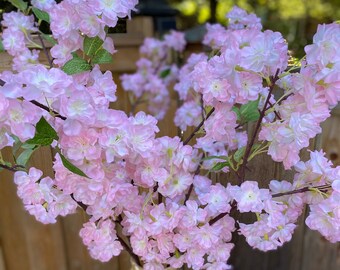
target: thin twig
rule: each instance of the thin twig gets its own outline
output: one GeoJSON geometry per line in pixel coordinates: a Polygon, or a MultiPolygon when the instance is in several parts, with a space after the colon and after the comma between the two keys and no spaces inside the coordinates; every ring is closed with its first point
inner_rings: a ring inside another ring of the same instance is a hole
{"type": "MultiPolygon", "coordinates": [[[[279,120],[283,120],[282,119],[276,110],[274,110],[274,113],[279,120]]],[[[269,101],[268,103],[270,106],[271,107],[275,106],[269,101]]]]}
{"type": "Polygon", "coordinates": [[[211,115],[215,110],[215,108],[212,108],[207,115],[205,119],[203,119],[200,123],[195,129],[183,143],[183,145],[185,145],[189,143],[192,138],[193,138],[203,125],[204,123],[211,115]]]}
{"type": "Polygon", "coordinates": [[[306,187],[299,189],[286,192],[274,194],[271,196],[274,198],[289,195],[295,194],[302,193],[310,191],[313,191],[313,189],[317,189],[321,190],[328,189],[332,186],[330,185],[321,185],[323,186],[310,187],[306,187]]]}
{"type": "Polygon", "coordinates": [[[12,172],[21,171],[19,168],[24,169],[25,167],[21,165],[15,165],[11,167],[12,166],[8,166],[4,164],[0,164],[0,168],[2,168],[12,172]]]}
{"type": "Polygon", "coordinates": [[[239,174],[239,178],[240,182],[243,182],[245,178],[245,171],[249,156],[250,156],[251,150],[261,126],[262,121],[268,108],[267,108],[269,104],[270,98],[275,86],[276,81],[280,78],[278,76],[279,72],[279,68],[274,77],[271,78],[269,88],[269,92],[266,100],[264,104],[263,108],[260,112],[260,116],[256,124],[255,129],[250,140],[248,141],[243,159],[243,162],[241,166],[239,174]]]}
{"type": "Polygon", "coordinates": [[[31,100],[30,102],[35,105],[49,112],[52,112],[54,116],[63,120],[64,120],[68,119],[66,117],[61,115],[57,112],[53,110],[52,110],[47,106],[40,103],[34,100],[31,100]]]}
{"type": "MultiPolygon", "coordinates": [[[[51,110],[48,106],[44,105],[41,103],[35,100],[31,100],[28,102],[30,102],[35,105],[46,111],[50,113],[51,111],[54,115],[54,116],[63,120],[66,120],[67,118],[61,115],[57,112],[53,110],[51,110]]],[[[4,86],[6,83],[6,82],[0,79],[0,86],[4,86]]]]}
{"type": "MultiPolygon", "coordinates": [[[[185,195],[185,199],[183,204],[184,206],[189,199],[191,194],[191,193],[193,189],[193,182],[189,187],[187,194],[185,195]]],[[[195,172],[194,177],[199,174],[201,165],[202,165],[203,161],[203,160],[202,158],[195,172]]]]}
{"type": "Polygon", "coordinates": [[[138,266],[142,267],[142,265],[140,261],[138,256],[135,254],[133,252],[129,245],[125,242],[121,236],[117,233],[117,236],[118,240],[122,245],[127,252],[128,250],[128,252],[133,259],[137,264],[138,266]]]}
{"type": "Polygon", "coordinates": [[[44,53],[47,58],[48,62],[50,66],[51,69],[53,66],[52,59],[51,59],[47,49],[41,36],[39,32],[38,35],[38,37],[43,48],[44,53]]]}

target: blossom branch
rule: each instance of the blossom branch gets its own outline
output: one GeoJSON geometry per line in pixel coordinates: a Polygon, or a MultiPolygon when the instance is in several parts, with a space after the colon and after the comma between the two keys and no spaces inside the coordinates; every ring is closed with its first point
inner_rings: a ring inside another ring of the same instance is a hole
{"type": "Polygon", "coordinates": [[[215,108],[212,108],[206,116],[195,129],[183,143],[183,145],[185,145],[189,143],[192,138],[193,138],[203,125],[206,120],[210,117],[215,110],[215,108]]]}
{"type": "Polygon", "coordinates": [[[38,33],[38,37],[42,46],[44,53],[48,61],[50,68],[54,67],[53,66],[53,64],[52,59],[51,59],[46,47],[42,38],[40,34],[41,33],[38,33]]]}
{"type": "Polygon", "coordinates": [[[25,169],[25,167],[21,165],[15,164],[17,165],[11,166],[9,166],[4,164],[0,164],[0,168],[2,168],[12,172],[20,171],[21,169],[25,169]]]}
{"type": "MultiPolygon", "coordinates": [[[[54,117],[61,118],[59,119],[66,120],[67,118],[61,115],[57,112],[53,110],[51,110],[48,106],[44,105],[41,103],[35,100],[30,100],[31,103],[50,113],[53,113],[54,117]]],[[[4,86],[6,83],[6,82],[0,79],[0,86],[4,86]]]]}
{"type": "Polygon", "coordinates": [[[239,175],[238,179],[242,182],[243,182],[245,178],[245,171],[246,167],[251,151],[253,144],[254,146],[255,140],[256,138],[261,126],[262,121],[265,115],[266,110],[267,111],[270,100],[271,95],[274,89],[276,81],[279,79],[278,73],[279,75],[279,68],[273,78],[272,76],[270,79],[269,92],[266,100],[264,104],[263,108],[260,112],[260,116],[256,124],[255,129],[250,140],[248,141],[243,159],[243,162],[240,169],[239,175]]]}
{"type": "MultiPolygon", "coordinates": [[[[118,240],[124,248],[130,255],[139,266],[142,266],[138,257],[136,254],[134,254],[132,249],[117,232],[117,236],[118,240]]],[[[86,212],[88,206],[83,203],[78,201],[75,199],[73,194],[70,194],[71,198],[86,212]]],[[[118,216],[117,221],[116,219],[115,223],[120,225],[121,221],[122,221],[122,217],[120,216],[118,216]]]]}
{"type": "Polygon", "coordinates": [[[317,189],[321,191],[324,190],[328,190],[332,186],[328,184],[326,185],[311,187],[306,187],[299,189],[286,192],[278,193],[272,195],[273,198],[289,195],[290,195],[312,191],[315,189],[317,189]]]}

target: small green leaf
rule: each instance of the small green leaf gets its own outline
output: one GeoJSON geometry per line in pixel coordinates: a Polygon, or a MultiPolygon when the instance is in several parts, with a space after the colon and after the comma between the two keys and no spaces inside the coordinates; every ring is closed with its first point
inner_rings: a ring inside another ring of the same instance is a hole
{"type": "Polygon", "coordinates": [[[232,111],[234,111],[235,112],[237,116],[237,120],[240,121],[241,119],[241,113],[239,108],[234,106],[233,108],[232,106],[232,111]]]}
{"type": "Polygon", "coordinates": [[[20,10],[24,12],[27,8],[27,3],[22,0],[8,0],[8,2],[9,2],[14,6],[20,10]]]}
{"type": "Polygon", "coordinates": [[[228,156],[210,156],[208,157],[202,158],[202,160],[206,160],[219,159],[228,160],[228,156]]]}
{"type": "Polygon", "coordinates": [[[260,114],[258,110],[258,106],[259,102],[258,100],[254,101],[251,101],[246,104],[241,106],[240,111],[241,115],[241,119],[245,122],[250,122],[258,120],[260,116],[260,114]]]}
{"type": "Polygon", "coordinates": [[[65,64],[62,68],[63,71],[69,75],[77,74],[80,73],[91,70],[91,65],[85,60],[77,56],[65,63],[65,64]]]}
{"type": "Polygon", "coordinates": [[[27,149],[25,150],[20,154],[16,160],[16,163],[19,165],[26,166],[27,163],[31,156],[35,150],[36,149],[27,149]]]}
{"type": "Polygon", "coordinates": [[[36,125],[36,129],[35,136],[31,139],[28,140],[24,143],[31,145],[38,145],[45,146],[50,145],[53,141],[54,140],[58,140],[59,138],[56,132],[53,128],[46,120],[43,116],[42,116],[36,125]]]}
{"type": "Polygon", "coordinates": [[[12,134],[11,137],[13,138],[14,142],[12,149],[13,156],[14,155],[15,155],[21,147],[23,143],[22,143],[18,137],[12,134]]]}
{"type": "Polygon", "coordinates": [[[47,41],[53,45],[56,45],[57,43],[57,41],[50,35],[42,33],[41,36],[47,41]]]}
{"type": "Polygon", "coordinates": [[[66,157],[59,152],[59,154],[61,158],[63,164],[65,168],[66,168],[73,173],[83,177],[89,178],[83,171],[74,165],[67,159],[66,158],[66,157]]]}
{"type": "Polygon", "coordinates": [[[0,52],[4,52],[5,51],[2,40],[0,38],[0,52]]]}
{"type": "Polygon", "coordinates": [[[220,162],[214,165],[212,169],[210,170],[213,171],[218,171],[224,168],[225,167],[230,166],[230,163],[227,161],[223,162],[220,162]]]}
{"type": "Polygon", "coordinates": [[[37,8],[33,7],[32,10],[36,17],[41,20],[46,21],[48,23],[50,23],[50,17],[48,13],[37,8]]]}
{"type": "Polygon", "coordinates": [[[253,151],[251,152],[254,152],[261,148],[262,144],[256,143],[258,144],[255,144],[253,145],[251,150],[253,151]]]}
{"type": "Polygon", "coordinates": [[[236,162],[239,163],[242,158],[243,157],[245,153],[246,147],[243,147],[239,149],[235,152],[233,157],[236,162]]]}
{"type": "Polygon", "coordinates": [[[159,77],[163,79],[164,78],[166,78],[169,74],[170,76],[171,70],[172,69],[166,69],[162,71],[161,72],[159,76],[159,77]]]}
{"type": "Polygon", "coordinates": [[[22,144],[21,147],[23,149],[33,149],[38,147],[38,145],[34,144],[30,144],[26,142],[22,144]]]}
{"type": "Polygon", "coordinates": [[[111,63],[112,61],[112,56],[109,52],[104,49],[99,49],[101,50],[98,50],[92,59],[91,63],[96,64],[111,63]]]}
{"type": "Polygon", "coordinates": [[[85,54],[92,58],[98,51],[100,49],[104,42],[102,39],[97,36],[92,38],[87,36],[85,36],[83,43],[83,49],[85,54]]]}

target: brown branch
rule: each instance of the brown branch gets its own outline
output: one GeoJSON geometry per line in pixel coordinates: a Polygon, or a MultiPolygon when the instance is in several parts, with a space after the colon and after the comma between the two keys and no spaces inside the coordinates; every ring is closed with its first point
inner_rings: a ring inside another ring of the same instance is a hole
{"type": "Polygon", "coordinates": [[[195,129],[183,143],[183,145],[185,145],[189,143],[192,138],[193,138],[203,125],[206,120],[210,117],[215,110],[215,108],[212,108],[207,115],[205,119],[203,119],[200,123],[195,129]]]}
{"type": "Polygon", "coordinates": [[[255,129],[250,140],[248,141],[243,159],[243,162],[241,166],[239,174],[239,179],[242,183],[245,179],[245,171],[249,156],[250,156],[251,150],[253,145],[254,145],[256,138],[261,126],[262,121],[268,108],[269,103],[270,101],[271,95],[274,89],[276,81],[280,78],[278,76],[279,72],[279,68],[276,72],[275,76],[270,78],[269,92],[266,100],[264,104],[263,108],[260,112],[260,116],[256,124],[255,129]]]}
{"type": "MultiPolygon", "coordinates": [[[[132,249],[117,232],[117,236],[118,240],[122,245],[124,248],[130,255],[139,266],[142,266],[140,262],[139,257],[135,254],[134,254],[132,249]]],[[[75,199],[73,194],[70,194],[71,198],[86,212],[88,206],[83,203],[78,201],[75,199]]],[[[117,224],[121,226],[122,218],[119,214],[116,221],[113,221],[117,224]]]]}
{"type": "MultiPolygon", "coordinates": [[[[224,217],[230,213],[228,212],[224,212],[226,213],[221,213],[214,218],[209,221],[209,225],[211,226],[216,223],[216,222],[224,217]]],[[[231,208],[230,211],[235,210],[237,205],[236,201],[235,201],[231,204],[231,208]]]]}
{"type": "MultiPolygon", "coordinates": [[[[282,119],[276,110],[274,110],[274,113],[277,118],[277,119],[282,120],[282,119]]],[[[271,108],[275,106],[269,101],[270,102],[268,102],[271,108]]]]}
{"type": "Polygon", "coordinates": [[[323,186],[310,187],[306,187],[299,189],[286,192],[273,194],[272,197],[273,198],[289,195],[295,194],[302,193],[310,191],[313,191],[313,189],[319,189],[320,191],[326,189],[326,190],[330,188],[332,186],[330,185],[321,185],[323,186]]]}
{"type": "MultiPolygon", "coordinates": [[[[52,112],[54,115],[54,116],[63,120],[66,120],[67,118],[61,115],[57,112],[53,110],[51,110],[48,106],[44,105],[41,103],[35,100],[31,100],[28,102],[30,102],[38,107],[39,107],[44,110],[50,113],[52,112]]],[[[0,86],[4,86],[6,83],[6,82],[0,79],[0,86]]]]}
{"type": "Polygon", "coordinates": [[[52,112],[54,116],[63,120],[64,120],[68,119],[66,117],[61,115],[57,112],[53,110],[52,110],[47,106],[40,103],[34,100],[31,100],[30,102],[35,105],[48,112],[52,112]]]}
{"type": "Polygon", "coordinates": [[[128,250],[128,252],[133,259],[137,264],[138,266],[142,267],[142,265],[140,261],[138,256],[137,255],[133,253],[132,249],[117,232],[117,236],[118,240],[122,245],[127,252],[128,250]]]}
{"type": "Polygon", "coordinates": [[[53,66],[52,59],[51,59],[46,47],[42,38],[40,34],[41,33],[38,33],[38,37],[43,48],[44,53],[48,61],[50,68],[54,67],[53,66]]]}
{"type": "MultiPolygon", "coordinates": [[[[142,265],[140,261],[138,256],[135,254],[134,254],[132,249],[123,239],[123,238],[118,235],[118,231],[117,234],[118,239],[122,245],[125,249],[130,255],[136,263],[137,265],[142,267],[142,265]]],[[[122,219],[121,215],[119,215],[116,220],[115,223],[119,225],[122,228],[121,223],[123,219],[122,219]]],[[[128,239],[130,241],[129,237],[127,236],[126,236],[128,239]]]]}
{"type": "Polygon", "coordinates": [[[11,167],[12,166],[8,166],[4,164],[0,164],[0,168],[2,168],[12,172],[21,171],[19,168],[24,169],[25,167],[21,165],[15,165],[11,167]]]}
{"type": "MultiPolygon", "coordinates": [[[[193,189],[193,182],[189,187],[187,194],[185,195],[185,199],[183,203],[184,206],[189,199],[191,194],[191,193],[193,189]]],[[[194,177],[199,174],[201,165],[202,165],[203,161],[203,160],[202,158],[195,172],[194,177]]]]}

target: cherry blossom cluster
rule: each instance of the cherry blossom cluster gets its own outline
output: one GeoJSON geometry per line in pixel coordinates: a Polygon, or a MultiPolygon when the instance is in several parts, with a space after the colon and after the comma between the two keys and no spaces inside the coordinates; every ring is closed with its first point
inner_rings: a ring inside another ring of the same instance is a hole
{"type": "Polygon", "coordinates": [[[137,1],[66,0],[61,2],[32,0],[34,6],[50,15],[51,31],[57,43],[50,49],[54,60],[49,69],[35,60],[19,61],[15,59],[26,49],[32,33],[38,31],[33,16],[15,12],[5,15],[3,24],[8,36],[3,36],[4,47],[13,57],[15,72],[7,71],[0,74],[0,147],[13,146],[14,165],[0,158],[0,167],[13,171],[18,195],[22,199],[26,209],[42,223],[55,223],[58,216],[66,216],[81,208],[89,216],[79,234],[92,257],[104,262],[119,254],[125,247],[137,264],[148,270],[172,268],[180,268],[185,264],[193,269],[231,269],[228,260],[233,246],[232,233],[242,234],[252,247],[265,251],[276,249],[291,239],[299,217],[307,205],[311,208],[305,224],[332,242],[340,242],[340,167],[334,167],[322,151],[311,152],[309,161],[300,161],[299,151],[309,145],[309,140],[321,132],[320,124],[330,115],[330,111],[339,101],[340,56],[337,50],[340,44],[340,24],[320,25],[312,43],[305,48],[306,56],[298,66],[288,67],[288,46],[280,33],[262,30],[259,18],[235,7],[227,15],[229,22],[227,29],[220,25],[208,25],[204,43],[213,49],[209,57],[204,54],[193,54],[180,70],[167,62],[170,50],[182,52],[185,46],[183,34],[174,31],[164,37],[164,41],[148,38],[140,50],[143,57],[137,64],[137,73],[123,76],[123,83],[126,89],[133,92],[137,100],[147,93],[151,100],[153,117],[143,112],[127,114],[123,111],[110,109],[109,105],[117,100],[115,93],[117,88],[110,71],[102,72],[93,59],[114,52],[112,41],[106,36],[105,26],[114,26],[118,18],[129,16],[137,1]],[[169,94],[167,88],[175,79],[179,79],[174,87],[183,103],[176,114],[175,123],[184,130],[187,126],[198,125],[194,133],[203,133],[191,147],[188,143],[192,137],[182,141],[179,137],[158,136],[157,118],[162,118],[169,94]],[[267,187],[262,187],[246,171],[248,162],[262,153],[268,153],[274,161],[283,162],[286,169],[295,169],[293,182],[273,179],[267,187]],[[41,170],[26,165],[33,152],[43,146],[53,147],[56,153],[53,161],[54,179],[44,176],[41,170]],[[234,184],[223,185],[210,180],[208,175],[217,171],[230,172],[234,184]],[[235,220],[235,212],[253,214],[257,221],[247,224],[235,220]],[[255,122],[254,132],[248,135],[243,125],[255,122]],[[18,30],[24,39],[22,45],[15,48],[18,30]],[[281,88],[283,94],[280,98],[273,95],[274,88],[281,88]],[[84,58],[75,53],[82,49],[84,58]]]}
{"type": "Polygon", "coordinates": [[[131,101],[133,107],[148,100],[148,110],[156,119],[160,120],[164,118],[166,114],[170,104],[169,88],[171,84],[177,80],[178,72],[178,68],[176,64],[176,55],[184,51],[186,44],[184,37],[184,33],[172,30],[164,36],[162,40],[155,38],[146,38],[143,44],[140,48],[140,53],[141,57],[137,62],[137,71],[132,74],[124,74],[121,76],[122,84],[124,90],[132,93],[131,101]]]}

